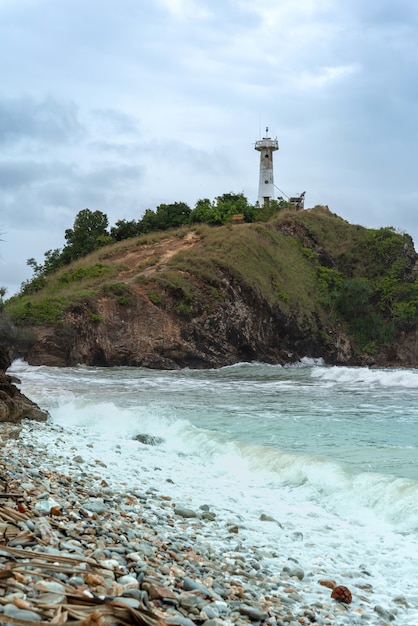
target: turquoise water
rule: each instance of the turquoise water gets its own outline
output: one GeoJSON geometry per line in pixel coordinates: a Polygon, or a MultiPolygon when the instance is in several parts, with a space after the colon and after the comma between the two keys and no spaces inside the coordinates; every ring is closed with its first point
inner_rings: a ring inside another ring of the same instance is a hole
{"type": "Polygon", "coordinates": [[[415,585],[418,559],[418,370],[407,370],[330,367],[304,359],[296,368],[256,364],[241,364],[216,370],[165,371],[128,368],[66,368],[32,367],[17,361],[10,371],[20,377],[22,391],[51,413],[52,424],[64,430],[58,439],[53,427],[32,425],[27,437],[43,450],[57,453],[62,472],[77,452],[94,466],[98,458],[106,481],[118,480],[131,487],[146,480],[152,488],[166,494],[168,482],[173,499],[197,507],[207,502],[220,509],[237,512],[248,528],[240,539],[277,547],[277,526],[260,525],[261,512],[281,521],[280,549],[312,571],[312,576],[350,579],[375,586],[373,602],[385,604],[388,598],[406,594],[411,604],[411,616],[404,624],[418,624],[418,595],[415,585]],[[133,440],[138,433],[158,437],[158,445],[150,446],[133,440]],[[365,567],[370,572],[370,580],[357,579],[365,567]],[[295,535],[304,537],[301,545],[295,543],[295,535]]]}
{"type": "MultiPolygon", "coordinates": [[[[291,453],[318,456],[337,461],[353,472],[373,471],[418,481],[418,371],[335,367],[308,363],[288,368],[258,364],[245,364],[214,370],[198,370],[164,371],[129,368],[29,368],[25,383],[30,386],[30,380],[42,379],[42,385],[34,391],[40,403],[49,407],[78,396],[86,407],[92,403],[107,401],[141,417],[144,406],[153,414],[171,423],[176,420],[184,420],[207,433],[208,437],[215,434],[223,441],[247,442],[291,453]]],[[[152,423],[146,426],[152,432],[152,423]]]]}

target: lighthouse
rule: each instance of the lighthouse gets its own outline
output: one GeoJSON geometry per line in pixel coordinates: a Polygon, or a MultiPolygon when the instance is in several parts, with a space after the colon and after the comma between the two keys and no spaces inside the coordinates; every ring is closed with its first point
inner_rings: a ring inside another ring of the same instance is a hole
{"type": "Polygon", "coordinates": [[[279,149],[277,138],[272,140],[268,135],[268,127],[266,127],[266,136],[255,143],[255,150],[260,151],[260,163],[259,182],[258,201],[260,206],[267,204],[269,200],[274,199],[274,187],[273,164],[273,152],[279,149]]]}

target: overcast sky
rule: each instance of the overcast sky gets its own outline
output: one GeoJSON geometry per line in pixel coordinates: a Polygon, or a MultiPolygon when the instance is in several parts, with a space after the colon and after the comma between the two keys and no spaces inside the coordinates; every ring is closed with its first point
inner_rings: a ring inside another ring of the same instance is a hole
{"type": "Polygon", "coordinates": [[[198,199],[243,192],[252,204],[257,199],[259,155],[253,143],[264,135],[266,125],[281,148],[274,155],[275,184],[287,197],[306,191],[306,207],[323,204],[348,221],[370,227],[392,226],[410,233],[418,245],[417,209],[418,205],[418,2],[414,0],[156,0],[0,0],[0,233],[0,282],[10,297],[32,273],[26,262],[31,257],[43,263],[45,251],[64,246],[64,229],[72,227],[77,213],[84,208],[106,212],[111,226],[119,219],[139,219],[147,208],[155,209],[162,202],[186,201],[192,208],[198,199]]]}

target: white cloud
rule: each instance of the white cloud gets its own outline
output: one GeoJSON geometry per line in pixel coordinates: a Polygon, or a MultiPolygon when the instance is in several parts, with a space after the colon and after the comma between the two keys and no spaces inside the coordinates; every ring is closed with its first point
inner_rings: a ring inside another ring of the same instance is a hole
{"type": "Polygon", "coordinates": [[[317,68],[315,71],[303,71],[298,75],[292,77],[291,82],[298,89],[303,90],[320,89],[326,87],[335,82],[341,80],[359,72],[360,67],[356,64],[342,66],[326,67],[317,68]]]}
{"type": "Polygon", "coordinates": [[[238,3],[244,9],[257,15],[265,26],[270,28],[283,25],[290,22],[294,23],[301,19],[311,19],[317,16],[321,16],[327,11],[332,9],[336,0],[299,0],[296,2],[293,0],[282,0],[278,3],[277,0],[265,0],[261,3],[256,3],[251,0],[239,0],[238,3]]]}
{"type": "Polygon", "coordinates": [[[195,0],[157,0],[157,3],[173,17],[177,19],[191,21],[197,19],[205,19],[210,16],[210,11],[204,7],[202,3],[195,0]]]}

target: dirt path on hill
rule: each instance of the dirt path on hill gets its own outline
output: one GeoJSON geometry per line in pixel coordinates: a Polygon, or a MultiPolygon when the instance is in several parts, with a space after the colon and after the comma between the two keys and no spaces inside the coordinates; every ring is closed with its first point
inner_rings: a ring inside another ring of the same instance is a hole
{"type": "Polygon", "coordinates": [[[128,269],[123,269],[118,275],[118,280],[128,282],[141,274],[147,277],[153,276],[157,272],[165,268],[169,259],[182,250],[188,249],[195,246],[199,242],[200,238],[196,233],[190,232],[184,238],[172,237],[160,241],[154,244],[149,244],[143,245],[133,250],[122,251],[118,254],[112,256],[112,262],[125,266],[128,269]]]}

